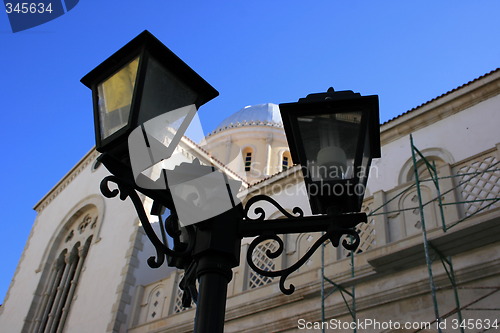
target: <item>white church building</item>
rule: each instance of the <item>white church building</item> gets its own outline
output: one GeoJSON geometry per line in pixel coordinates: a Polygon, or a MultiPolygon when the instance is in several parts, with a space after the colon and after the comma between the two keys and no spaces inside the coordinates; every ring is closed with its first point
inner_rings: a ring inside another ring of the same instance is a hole
{"type": "MultiPolygon", "coordinates": [[[[355,254],[327,243],[284,283],[297,287],[291,296],[281,294],[277,280],[254,273],[245,261],[250,239],[243,239],[239,266],[234,269],[227,296],[225,332],[320,332],[324,329],[352,333],[352,321],[366,325],[360,332],[418,332],[436,332],[438,324],[451,333],[454,324],[471,319],[484,325],[500,325],[500,90],[499,68],[400,115],[381,125],[382,158],[374,160],[363,206],[369,222],[358,227],[362,242],[355,254]],[[438,173],[433,174],[427,165],[432,165],[438,173]],[[410,134],[417,150],[411,148],[410,134]]],[[[177,286],[184,272],[165,266],[152,270],[146,260],[155,253],[129,200],[107,199],[100,193],[99,184],[110,173],[96,161],[99,153],[92,149],[34,206],[37,216],[0,312],[0,332],[192,332],[196,306],[184,309],[181,304],[182,293],[177,286]]],[[[184,138],[177,149],[188,162],[198,158],[203,164],[218,164],[229,176],[241,181],[248,194],[245,201],[258,194],[269,195],[289,211],[298,206],[307,214],[311,214],[300,166],[292,164],[278,106],[272,103],[245,107],[224,120],[206,137],[206,147],[184,138]],[[234,147],[241,148],[242,161],[231,158],[234,147]],[[235,162],[244,166],[236,172],[235,162]]],[[[274,261],[266,256],[266,250],[276,250],[277,244],[272,241],[259,244],[252,256],[257,266],[272,270],[288,267],[301,258],[320,235],[313,233],[284,235],[285,252],[274,261]]],[[[264,206],[271,220],[283,214],[270,206],[264,206]]],[[[147,212],[152,201],[142,197],[147,212]]]]}

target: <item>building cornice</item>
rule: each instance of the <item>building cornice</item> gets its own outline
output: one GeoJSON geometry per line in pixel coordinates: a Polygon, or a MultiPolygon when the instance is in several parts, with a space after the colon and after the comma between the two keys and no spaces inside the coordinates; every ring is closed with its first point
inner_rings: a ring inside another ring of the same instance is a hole
{"type": "Polygon", "coordinates": [[[91,163],[96,159],[99,154],[95,149],[94,146],[68,173],[45,195],[37,202],[33,208],[38,214],[42,212],[44,208],[66,188],[76,177],[79,174],[91,163]]]}
{"type": "Polygon", "coordinates": [[[281,128],[282,130],[283,126],[282,123],[273,122],[257,121],[247,121],[243,122],[231,123],[230,125],[220,128],[217,129],[211,132],[206,137],[210,137],[227,130],[230,129],[246,127],[253,127],[257,126],[262,127],[268,127],[281,128]]]}

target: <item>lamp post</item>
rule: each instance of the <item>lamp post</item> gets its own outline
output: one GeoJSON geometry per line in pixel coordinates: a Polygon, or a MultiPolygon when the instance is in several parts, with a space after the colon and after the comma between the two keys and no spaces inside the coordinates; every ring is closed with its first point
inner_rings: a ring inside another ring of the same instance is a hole
{"type": "MultiPolygon", "coordinates": [[[[146,126],[166,113],[171,113],[185,124],[193,117],[193,104],[197,108],[219,93],[146,30],[85,76],[81,81],[93,91],[96,140],[96,149],[103,154],[99,157],[111,174],[101,181],[101,191],[108,199],[120,195],[121,201],[130,198],[147,235],[156,249],[156,255],[149,258],[148,263],[152,268],[160,267],[167,258],[167,264],[185,270],[184,278],[179,285],[183,292],[183,305],[188,307],[193,299],[197,305],[194,332],[223,332],[227,286],[232,277],[232,268],[239,265],[241,241],[243,237],[254,237],[247,252],[247,262],[254,271],[267,277],[279,277],[279,289],[286,294],[294,293],[295,288],[292,284],[286,285],[286,279],[306,262],[323,242],[329,240],[337,248],[345,235],[351,236],[351,241],[343,240],[342,244],[346,249],[355,250],[361,242],[355,226],[368,220],[365,213],[359,213],[372,157],[380,157],[380,145],[377,96],[361,96],[352,92],[335,92],[331,89],[324,93],[310,95],[296,103],[279,104],[293,160],[301,164],[314,216],[307,216],[296,206],[291,214],[270,197],[261,194],[250,198],[244,207],[232,192],[239,187],[222,172],[209,165],[202,165],[196,160],[192,163],[183,163],[173,170],[163,171],[164,188],[145,187],[139,181],[128,149],[135,131],[143,131],[147,150],[155,143],[148,142],[146,126]],[[305,232],[325,232],[297,262],[289,267],[275,271],[262,270],[252,260],[252,253],[259,244],[270,239],[278,242],[278,250],[265,253],[272,260],[283,254],[285,244],[278,235],[305,232]],[[203,216],[203,209],[212,204],[193,205],[193,194],[198,198],[222,198],[225,190],[230,204],[224,210],[210,215],[204,220],[191,223],[189,216],[203,216]],[[153,199],[151,215],[156,215],[160,221],[161,238],[154,232],[137,191],[153,199]],[[277,220],[266,220],[265,212],[258,204],[263,201],[273,205],[286,216],[277,220]],[[169,209],[170,215],[164,223],[162,217],[163,208],[169,209]],[[176,186],[189,182],[192,193],[176,186]],[[167,245],[166,232],[173,238],[173,248],[167,245]],[[187,207],[193,210],[191,215],[181,213],[187,207]],[[111,190],[108,183],[115,183],[118,188],[111,190]],[[196,289],[196,279],[199,283],[199,295],[196,289]],[[185,110],[178,116],[175,110],[185,110]],[[178,175],[174,182],[172,174],[178,175]]],[[[178,131],[182,136],[184,127],[180,126],[178,131]]],[[[162,159],[154,157],[152,163],[162,159]]]]}

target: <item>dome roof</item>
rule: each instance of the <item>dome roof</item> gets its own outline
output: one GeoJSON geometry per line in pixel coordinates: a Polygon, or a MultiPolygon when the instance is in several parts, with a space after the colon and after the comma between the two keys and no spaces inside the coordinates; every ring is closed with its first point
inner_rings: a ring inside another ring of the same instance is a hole
{"type": "Polygon", "coordinates": [[[229,128],[253,125],[264,125],[278,127],[282,127],[282,121],[278,105],[271,103],[264,104],[260,104],[252,106],[247,106],[223,120],[211,134],[214,134],[223,130],[229,128]]]}

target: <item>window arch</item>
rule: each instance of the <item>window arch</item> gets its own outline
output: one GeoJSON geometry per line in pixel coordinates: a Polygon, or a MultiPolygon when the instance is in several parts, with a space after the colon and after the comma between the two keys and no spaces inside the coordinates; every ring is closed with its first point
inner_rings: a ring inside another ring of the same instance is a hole
{"type": "Polygon", "coordinates": [[[151,292],[149,296],[147,314],[147,321],[157,319],[162,315],[164,305],[165,297],[165,293],[163,285],[159,285],[154,288],[151,292]]]}
{"type": "Polygon", "coordinates": [[[32,332],[59,332],[63,331],[78,284],[79,279],[97,226],[97,210],[95,206],[87,206],[86,209],[77,211],[69,220],[62,232],[58,235],[51,251],[52,256],[48,256],[44,271],[38,288],[41,292],[37,301],[33,302],[34,321],[30,324],[32,332]]]}
{"type": "Polygon", "coordinates": [[[292,162],[291,155],[289,151],[285,151],[282,153],[281,164],[281,171],[285,171],[286,170],[292,166],[292,162]]]}
{"type": "MultiPolygon", "coordinates": [[[[423,160],[419,160],[417,163],[417,170],[419,177],[419,179],[429,179],[431,178],[431,174],[427,165],[423,160]]],[[[425,158],[427,161],[431,166],[435,166],[437,170],[446,163],[443,160],[438,157],[433,156],[429,156],[425,158]]],[[[415,181],[415,170],[413,165],[408,172],[406,176],[406,181],[409,182],[411,181],[415,181]]]]}
{"type": "MultiPolygon", "coordinates": [[[[446,150],[442,148],[429,148],[421,150],[421,152],[425,157],[432,165],[433,161],[438,169],[442,166],[446,164],[454,164],[454,159],[451,153],[446,150]]],[[[403,184],[415,180],[415,175],[413,163],[413,159],[409,158],[404,164],[401,169],[399,175],[398,180],[399,184],[403,184]]],[[[429,178],[429,174],[426,166],[423,160],[418,157],[417,167],[419,174],[422,178],[429,178]]]]}
{"type": "Polygon", "coordinates": [[[250,147],[246,147],[243,151],[244,169],[247,172],[251,171],[252,167],[252,161],[254,157],[254,150],[250,147]]]}

